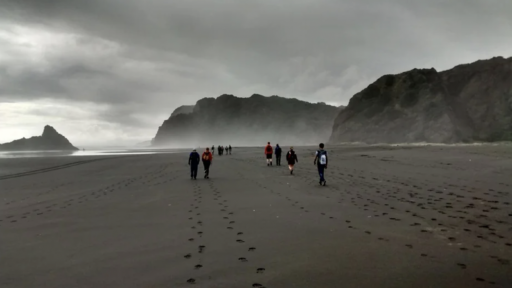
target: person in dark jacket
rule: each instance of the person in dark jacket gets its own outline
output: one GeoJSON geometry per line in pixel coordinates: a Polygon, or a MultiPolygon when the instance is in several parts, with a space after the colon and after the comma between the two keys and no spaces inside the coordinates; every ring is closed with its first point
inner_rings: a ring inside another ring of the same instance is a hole
{"type": "Polygon", "coordinates": [[[282,151],[279,145],[280,144],[276,144],[276,146],[274,150],[274,151],[276,158],[276,166],[281,166],[281,155],[282,151]]]}
{"type": "Polygon", "coordinates": [[[230,144],[228,149],[229,151],[230,156],[232,152],[232,147],[230,144]]]}
{"type": "Polygon", "coordinates": [[[298,159],[296,154],[292,147],[290,147],[290,149],[287,154],[286,158],[289,166],[290,172],[290,174],[293,174],[294,168],[295,163],[298,163],[298,159]]]}
{"type": "Polygon", "coordinates": [[[320,185],[326,186],[325,173],[325,169],[327,169],[328,164],[328,160],[327,153],[324,149],[324,144],[320,142],[319,147],[320,149],[316,151],[314,162],[314,165],[317,165],[320,181],[319,180],[320,185]]]}
{"type": "Polygon", "coordinates": [[[198,168],[200,161],[200,156],[197,152],[195,148],[189,155],[189,159],[188,163],[191,169],[191,179],[197,179],[197,174],[198,168]]]}

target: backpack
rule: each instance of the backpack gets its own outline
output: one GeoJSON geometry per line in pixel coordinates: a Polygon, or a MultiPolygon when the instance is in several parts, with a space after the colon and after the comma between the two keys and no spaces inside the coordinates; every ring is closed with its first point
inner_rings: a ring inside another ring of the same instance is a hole
{"type": "Polygon", "coordinates": [[[210,159],[210,153],[208,152],[207,154],[206,151],[203,155],[202,159],[205,161],[209,161],[210,159]]]}
{"type": "Polygon", "coordinates": [[[317,151],[318,155],[318,163],[321,165],[326,165],[327,163],[327,155],[326,151],[322,150],[318,150],[320,151],[317,151]]]}

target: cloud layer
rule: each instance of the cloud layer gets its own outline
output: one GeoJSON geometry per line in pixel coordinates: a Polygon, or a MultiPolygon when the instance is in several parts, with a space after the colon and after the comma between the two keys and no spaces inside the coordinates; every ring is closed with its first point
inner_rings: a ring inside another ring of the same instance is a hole
{"type": "Polygon", "coordinates": [[[458,64],[496,56],[511,56],[512,2],[505,0],[478,1],[474,0],[428,1],[408,0],[366,0],[274,1],[266,0],[251,2],[241,1],[87,0],[0,0],[0,143],[24,136],[30,136],[47,124],[53,125],[78,145],[129,142],[150,139],[160,124],[178,106],[192,103],[203,97],[213,97],[225,93],[246,97],[254,93],[297,98],[314,102],[322,101],[338,105],[346,104],[351,96],[383,74],[402,72],[416,67],[443,70],[458,64]]]}

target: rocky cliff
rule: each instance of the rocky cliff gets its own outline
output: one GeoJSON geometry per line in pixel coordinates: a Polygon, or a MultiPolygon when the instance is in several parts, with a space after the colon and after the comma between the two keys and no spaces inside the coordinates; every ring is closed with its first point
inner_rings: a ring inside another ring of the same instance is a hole
{"type": "Polygon", "coordinates": [[[217,98],[205,98],[198,101],[194,107],[192,113],[175,113],[160,126],[154,140],[154,146],[169,146],[182,147],[186,146],[237,145],[263,145],[267,142],[297,145],[302,144],[315,144],[320,141],[326,141],[329,137],[334,119],[340,110],[336,107],[320,103],[314,104],[302,101],[275,96],[269,97],[255,94],[248,98],[239,98],[232,95],[222,95],[217,98]]]}
{"type": "Polygon", "coordinates": [[[352,97],[347,107],[340,112],[334,122],[330,142],[334,143],[351,142],[382,143],[422,142],[447,143],[485,141],[512,141],[512,58],[496,57],[488,60],[482,60],[469,64],[457,66],[447,71],[439,72],[434,69],[416,69],[396,75],[385,75],[352,97]]]}
{"type": "Polygon", "coordinates": [[[185,106],[181,106],[174,110],[172,114],[171,113],[171,117],[174,116],[181,114],[189,114],[193,112],[194,106],[195,105],[183,105],[185,106]]]}
{"type": "Polygon", "coordinates": [[[0,150],[7,151],[31,151],[50,150],[73,151],[78,150],[78,148],[74,147],[64,136],[60,134],[52,127],[47,125],[44,128],[43,134],[40,136],[35,136],[28,139],[24,138],[13,141],[9,143],[0,144],[0,150]]]}

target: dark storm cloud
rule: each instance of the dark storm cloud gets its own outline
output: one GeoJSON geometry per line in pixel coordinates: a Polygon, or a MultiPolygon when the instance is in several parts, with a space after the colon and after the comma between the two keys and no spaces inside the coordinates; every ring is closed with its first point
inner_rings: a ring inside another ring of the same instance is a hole
{"type": "MultiPolygon", "coordinates": [[[[50,71],[25,70],[14,75],[8,72],[7,69],[0,69],[0,95],[20,95],[24,96],[28,99],[48,98],[59,98],[72,99],[80,96],[73,94],[67,94],[68,90],[61,83],[67,80],[97,77],[105,77],[109,75],[104,71],[93,70],[83,66],[70,66],[50,71]]],[[[4,97],[0,96],[0,99],[4,97]]]]}
{"type": "MultiPolygon", "coordinates": [[[[0,101],[31,101],[38,98],[49,98],[91,102],[109,105],[110,112],[98,112],[98,118],[133,126],[142,116],[169,115],[176,106],[193,103],[200,98],[218,96],[224,92],[246,97],[253,93],[274,94],[307,100],[346,104],[351,96],[383,74],[400,72],[417,67],[447,69],[457,64],[499,55],[510,56],[512,21],[512,0],[436,0],[430,1],[408,0],[375,0],[237,1],[91,0],[0,0],[0,31],[5,30],[8,36],[0,37],[0,101]],[[54,43],[47,43],[43,54],[22,41],[11,41],[11,36],[20,34],[15,27],[25,27],[58,35],[54,43]],[[35,55],[43,60],[32,61],[27,55],[35,55]]],[[[155,128],[163,118],[152,123],[141,121],[155,128]]]]}
{"type": "MultiPolygon", "coordinates": [[[[427,1],[328,1],[258,1],[254,2],[236,1],[185,1],[179,2],[156,0],[143,1],[127,0],[101,0],[77,1],[66,0],[42,1],[12,0],[6,11],[19,21],[33,21],[107,39],[137,49],[149,49],[154,52],[139,56],[151,61],[161,61],[158,55],[164,51],[171,51],[196,59],[203,59],[218,62],[239,77],[239,81],[251,81],[285,89],[291,80],[283,82],[280,76],[285,72],[298,78],[306,67],[294,67],[296,71],[287,71],[294,59],[299,59],[305,65],[314,65],[317,73],[327,72],[331,77],[338,77],[351,65],[358,66],[373,77],[414,67],[449,60],[453,52],[446,49],[462,49],[470,53],[482,53],[490,45],[499,45],[509,33],[511,26],[512,1],[427,1]],[[308,58],[314,59],[314,63],[308,63],[308,58]]],[[[321,81],[317,85],[326,85],[321,81]]]]}

